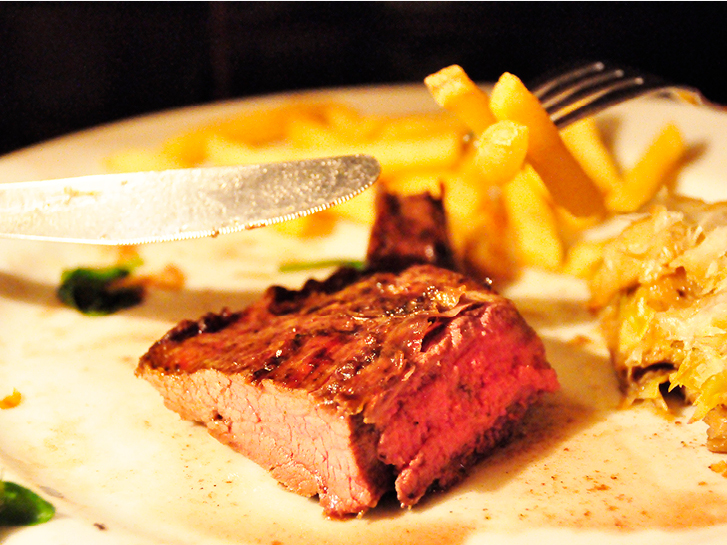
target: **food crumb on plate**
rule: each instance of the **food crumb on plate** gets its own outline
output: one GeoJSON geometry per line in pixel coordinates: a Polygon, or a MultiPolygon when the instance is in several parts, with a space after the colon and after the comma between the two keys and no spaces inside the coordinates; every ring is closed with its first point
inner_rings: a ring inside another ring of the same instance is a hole
{"type": "Polygon", "coordinates": [[[17,389],[13,389],[13,392],[0,400],[0,409],[10,409],[18,406],[22,399],[22,395],[17,389]]]}
{"type": "Polygon", "coordinates": [[[717,462],[710,465],[709,468],[713,471],[727,478],[727,462],[723,460],[717,462]]]}

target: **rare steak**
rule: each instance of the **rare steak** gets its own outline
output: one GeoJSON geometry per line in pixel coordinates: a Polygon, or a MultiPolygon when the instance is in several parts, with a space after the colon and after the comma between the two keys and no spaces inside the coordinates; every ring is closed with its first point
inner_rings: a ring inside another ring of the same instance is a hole
{"type": "Polygon", "coordinates": [[[430,489],[445,488],[460,479],[475,461],[505,439],[528,408],[542,393],[557,390],[556,376],[546,361],[542,343],[511,303],[484,284],[436,264],[450,259],[446,241],[434,240],[444,236],[443,223],[430,221],[441,212],[441,203],[425,196],[401,200],[385,194],[380,200],[379,225],[397,225],[396,217],[410,204],[422,207],[422,227],[413,229],[407,220],[409,250],[390,252],[398,243],[381,241],[382,232],[397,238],[396,228],[374,229],[368,260],[377,266],[363,272],[343,268],[325,281],[310,280],[298,291],[271,286],[258,302],[241,311],[210,314],[196,321],[183,321],[152,346],[142,358],[136,372],[161,392],[167,406],[186,419],[204,423],[213,435],[269,470],[278,481],[293,491],[308,496],[317,495],[327,515],[359,514],[376,505],[383,493],[394,488],[401,505],[412,506],[430,489]]]}

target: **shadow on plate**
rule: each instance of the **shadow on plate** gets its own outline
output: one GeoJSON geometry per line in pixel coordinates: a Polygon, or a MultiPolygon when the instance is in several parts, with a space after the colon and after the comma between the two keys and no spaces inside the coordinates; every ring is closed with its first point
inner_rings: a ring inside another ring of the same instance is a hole
{"type": "Polygon", "coordinates": [[[61,305],[56,296],[56,287],[21,276],[0,272],[0,297],[15,301],[22,302],[34,305],[50,307],[60,307],[61,305]]]}
{"type": "Polygon", "coordinates": [[[186,288],[178,291],[169,291],[151,290],[140,305],[123,311],[124,315],[135,317],[139,317],[175,323],[185,319],[197,319],[208,313],[218,313],[225,309],[236,311],[242,310],[260,298],[263,292],[255,290],[245,291],[202,289],[190,289],[186,288]]]}

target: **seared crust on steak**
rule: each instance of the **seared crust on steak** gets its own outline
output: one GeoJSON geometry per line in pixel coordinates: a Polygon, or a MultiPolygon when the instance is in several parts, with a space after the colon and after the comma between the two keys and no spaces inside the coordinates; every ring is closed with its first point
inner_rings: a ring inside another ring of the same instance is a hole
{"type": "Polygon", "coordinates": [[[325,282],[310,280],[298,291],[270,287],[259,301],[241,312],[207,315],[198,321],[183,321],[142,356],[137,372],[161,392],[167,405],[186,419],[205,423],[212,434],[268,469],[285,486],[303,495],[318,495],[325,512],[335,516],[361,512],[375,505],[384,492],[394,486],[401,505],[414,505],[429,489],[446,487],[460,479],[468,467],[503,439],[541,393],[558,389],[557,379],[546,361],[542,343],[510,302],[495,293],[485,284],[433,264],[405,265],[399,272],[340,270],[325,282]]]}
{"type": "Polygon", "coordinates": [[[199,322],[183,322],[151,347],[141,361],[167,373],[191,373],[211,368],[226,374],[236,374],[255,384],[266,379],[285,387],[306,390],[320,403],[336,406],[341,413],[354,414],[396,395],[396,390],[401,387],[400,374],[405,374],[417,364],[415,356],[453,316],[465,316],[502,299],[487,288],[452,271],[425,265],[412,267],[400,273],[375,273],[330,294],[316,288],[326,283],[309,281],[299,293],[277,287],[269,288],[262,299],[241,313],[205,316],[199,322]],[[222,328],[208,328],[210,320],[227,324],[222,328]]]}
{"type": "Polygon", "coordinates": [[[430,263],[445,268],[454,269],[454,259],[448,240],[446,219],[442,201],[433,197],[427,193],[403,197],[381,191],[376,198],[377,220],[372,228],[367,255],[368,268],[375,270],[397,271],[414,264],[430,263]]]}

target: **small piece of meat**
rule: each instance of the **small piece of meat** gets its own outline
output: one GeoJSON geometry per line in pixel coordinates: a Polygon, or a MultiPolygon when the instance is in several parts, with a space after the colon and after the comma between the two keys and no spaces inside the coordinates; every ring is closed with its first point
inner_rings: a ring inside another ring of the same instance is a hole
{"type": "Polygon", "coordinates": [[[212,434],[270,471],[277,480],[298,494],[317,495],[326,513],[333,516],[361,513],[376,505],[383,493],[394,488],[401,505],[412,506],[430,489],[444,488],[461,479],[469,466],[506,438],[528,408],[543,393],[558,389],[555,373],[546,362],[543,344],[512,304],[480,282],[433,264],[413,264],[397,272],[340,270],[324,282],[309,280],[300,291],[271,286],[260,300],[241,312],[209,315],[197,321],[182,321],[142,357],[136,373],[151,382],[163,395],[166,405],[184,418],[206,424],[212,434]]]}
{"type": "Polygon", "coordinates": [[[410,265],[427,263],[454,269],[454,259],[448,240],[446,219],[442,201],[433,197],[428,193],[405,196],[400,196],[381,191],[376,198],[376,214],[377,220],[373,226],[369,242],[367,261],[370,269],[393,271],[400,270],[410,265]]]}

